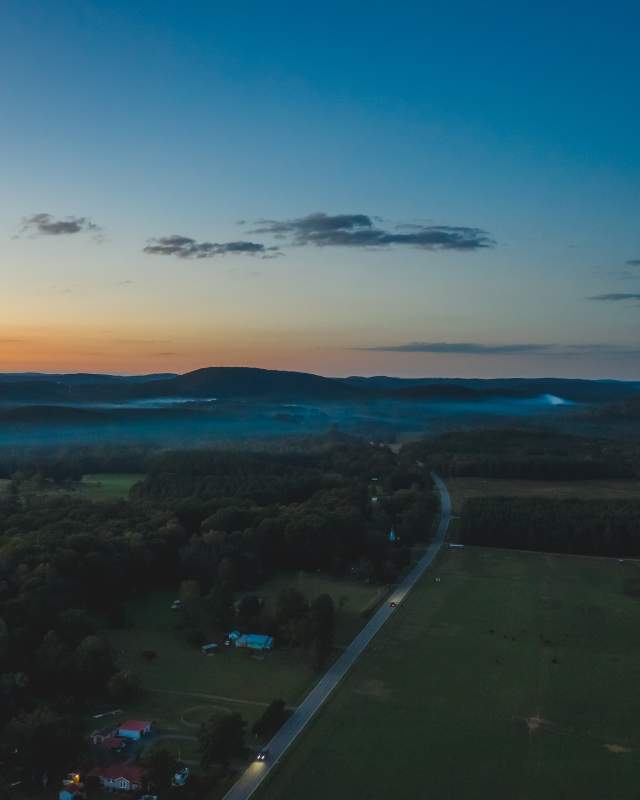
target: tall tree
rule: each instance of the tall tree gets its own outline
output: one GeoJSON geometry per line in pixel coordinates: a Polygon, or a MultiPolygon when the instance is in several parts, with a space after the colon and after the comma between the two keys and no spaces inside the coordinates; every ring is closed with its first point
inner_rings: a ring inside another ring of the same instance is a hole
{"type": "Polygon", "coordinates": [[[227,766],[233,758],[242,754],[244,746],[244,734],[246,723],[238,712],[218,716],[213,716],[205,723],[201,727],[198,737],[201,756],[201,764],[206,769],[217,763],[227,766]]]}
{"type": "Polygon", "coordinates": [[[147,750],[144,754],[141,760],[141,764],[146,774],[147,779],[152,789],[159,792],[170,788],[174,775],[181,766],[176,758],[166,746],[156,745],[147,750]]]}

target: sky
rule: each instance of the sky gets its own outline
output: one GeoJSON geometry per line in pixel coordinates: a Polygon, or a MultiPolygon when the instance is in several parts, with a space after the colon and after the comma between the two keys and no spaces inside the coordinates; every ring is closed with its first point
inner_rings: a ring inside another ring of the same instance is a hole
{"type": "Polygon", "coordinates": [[[590,3],[450,2],[222,3],[211,0],[3,0],[0,13],[0,371],[182,372],[205,366],[236,365],[309,371],[327,375],[640,377],[640,106],[638,96],[640,7],[634,2],[590,3]]]}

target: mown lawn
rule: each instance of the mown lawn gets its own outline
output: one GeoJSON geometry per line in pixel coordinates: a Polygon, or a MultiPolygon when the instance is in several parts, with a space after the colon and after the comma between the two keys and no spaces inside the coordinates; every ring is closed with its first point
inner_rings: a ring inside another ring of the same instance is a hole
{"type": "Polygon", "coordinates": [[[384,629],[257,796],[262,800],[287,798],[381,800],[432,797],[442,800],[539,800],[635,800],[638,796],[640,740],[640,600],[624,593],[625,582],[640,571],[639,563],[473,548],[445,552],[384,629]]]}

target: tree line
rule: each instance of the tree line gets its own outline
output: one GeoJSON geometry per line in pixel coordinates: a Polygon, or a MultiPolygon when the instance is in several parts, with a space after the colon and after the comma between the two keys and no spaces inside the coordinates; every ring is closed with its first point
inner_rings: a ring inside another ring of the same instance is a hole
{"type": "Polygon", "coordinates": [[[475,477],[559,481],[597,479],[631,479],[640,475],[640,446],[637,442],[584,437],[556,432],[524,429],[482,429],[466,431],[453,431],[403,446],[402,456],[405,461],[419,460],[444,476],[457,477],[475,477]]]}
{"type": "Polygon", "coordinates": [[[599,499],[531,497],[482,497],[468,500],[464,506],[459,539],[465,544],[611,557],[640,557],[640,499],[599,499]]]}

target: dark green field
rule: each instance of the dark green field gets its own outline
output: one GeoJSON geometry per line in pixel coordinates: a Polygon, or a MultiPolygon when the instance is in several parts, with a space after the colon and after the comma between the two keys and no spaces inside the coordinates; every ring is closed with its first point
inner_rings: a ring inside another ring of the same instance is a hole
{"type": "MultiPolygon", "coordinates": [[[[144,474],[138,473],[98,473],[84,475],[80,481],[74,483],[59,485],[45,484],[45,486],[37,486],[28,482],[22,485],[21,494],[25,497],[32,495],[45,495],[74,494],[96,502],[114,500],[127,498],[129,491],[133,485],[144,478],[144,474]]],[[[9,479],[0,479],[0,492],[6,491],[10,483],[9,479]]]]}
{"type": "Polygon", "coordinates": [[[640,600],[624,593],[625,582],[640,571],[638,563],[480,549],[447,552],[400,609],[258,795],[261,800],[292,798],[345,800],[444,799],[551,800],[636,800],[640,794],[640,600]]]}

